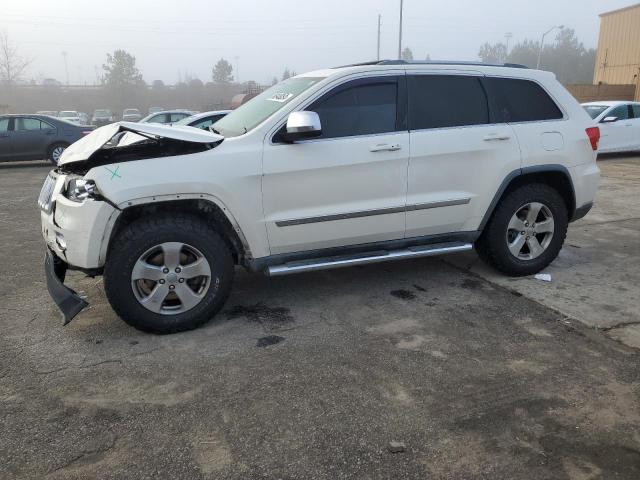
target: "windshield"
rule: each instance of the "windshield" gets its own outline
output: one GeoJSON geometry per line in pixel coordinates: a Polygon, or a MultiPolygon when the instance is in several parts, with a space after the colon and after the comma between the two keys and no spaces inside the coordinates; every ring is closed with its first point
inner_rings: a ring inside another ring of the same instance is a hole
{"type": "Polygon", "coordinates": [[[139,114],[139,111],[136,109],[128,109],[124,110],[123,114],[139,114]]]}
{"type": "Polygon", "coordinates": [[[302,93],[320,81],[324,77],[299,77],[286,80],[266,90],[215,123],[214,129],[227,138],[241,135],[250,131],[302,93]]]}
{"type": "Polygon", "coordinates": [[[61,111],[59,115],[61,117],[74,117],[78,116],[78,113],[74,111],[61,111]]]}
{"type": "Polygon", "coordinates": [[[596,118],[608,108],[610,107],[606,105],[583,105],[584,110],[589,114],[592,119],[596,118]]]}
{"type": "Polygon", "coordinates": [[[110,116],[110,111],[108,110],[97,110],[94,112],[94,116],[110,116]]]}

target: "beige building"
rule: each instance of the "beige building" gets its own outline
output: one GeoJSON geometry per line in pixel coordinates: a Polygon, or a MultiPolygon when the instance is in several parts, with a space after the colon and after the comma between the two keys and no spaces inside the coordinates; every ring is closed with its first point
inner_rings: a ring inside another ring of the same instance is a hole
{"type": "Polygon", "coordinates": [[[635,99],[640,101],[640,3],[624,8],[600,14],[601,22],[594,77],[594,84],[632,84],[636,86],[635,93],[635,99]]]}

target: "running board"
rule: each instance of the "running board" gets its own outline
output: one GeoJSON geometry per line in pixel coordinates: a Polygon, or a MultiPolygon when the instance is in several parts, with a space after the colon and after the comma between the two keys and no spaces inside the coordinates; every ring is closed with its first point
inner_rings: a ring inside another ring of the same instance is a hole
{"type": "Polygon", "coordinates": [[[381,250],[351,255],[347,255],[319,258],[301,261],[290,262],[279,265],[269,266],[265,272],[268,276],[279,276],[297,273],[345,267],[396,260],[414,258],[433,256],[470,250],[473,248],[471,243],[454,242],[452,243],[444,243],[416,246],[395,250],[381,250]]]}

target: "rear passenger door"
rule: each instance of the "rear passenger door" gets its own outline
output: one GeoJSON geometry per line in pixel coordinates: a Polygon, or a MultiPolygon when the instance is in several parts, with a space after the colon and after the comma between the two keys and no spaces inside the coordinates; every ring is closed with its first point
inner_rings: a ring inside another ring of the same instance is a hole
{"type": "Polygon", "coordinates": [[[48,124],[43,124],[39,119],[27,117],[14,117],[14,123],[13,132],[10,132],[13,148],[16,158],[31,159],[44,159],[46,156],[46,152],[49,141],[53,138],[52,133],[56,133],[50,131],[48,124]]]}
{"type": "Polygon", "coordinates": [[[492,123],[488,100],[481,75],[424,74],[408,72],[408,114],[410,134],[410,158],[409,162],[406,225],[406,237],[413,237],[476,230],[502,180],[510,172],[520,167],[520,153],[514,131],[505,123],[492,123]]]}

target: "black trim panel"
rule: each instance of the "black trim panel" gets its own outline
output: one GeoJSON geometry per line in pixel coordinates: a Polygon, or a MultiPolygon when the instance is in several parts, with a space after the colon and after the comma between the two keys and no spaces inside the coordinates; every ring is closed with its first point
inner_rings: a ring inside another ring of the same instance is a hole
{"type": "Polygon", "coordinates": [[[593,206],[593,202],[590,202],[580,207],[576,208],[575,212],[571,218],[570,222],[574,222],[586,216],[592,208],[593,206]]]}
{"type": "Polygon", "coordinates": [[[277,221],[275,222],[278,227],[282,227],[324,222],[365,217],[398,213],[436,208],[442,207],[469,204],[471,198],[464,198],[458,199],[410,205],[403,207],[394,207],[346,213],[296,219],[277,221]]]}

